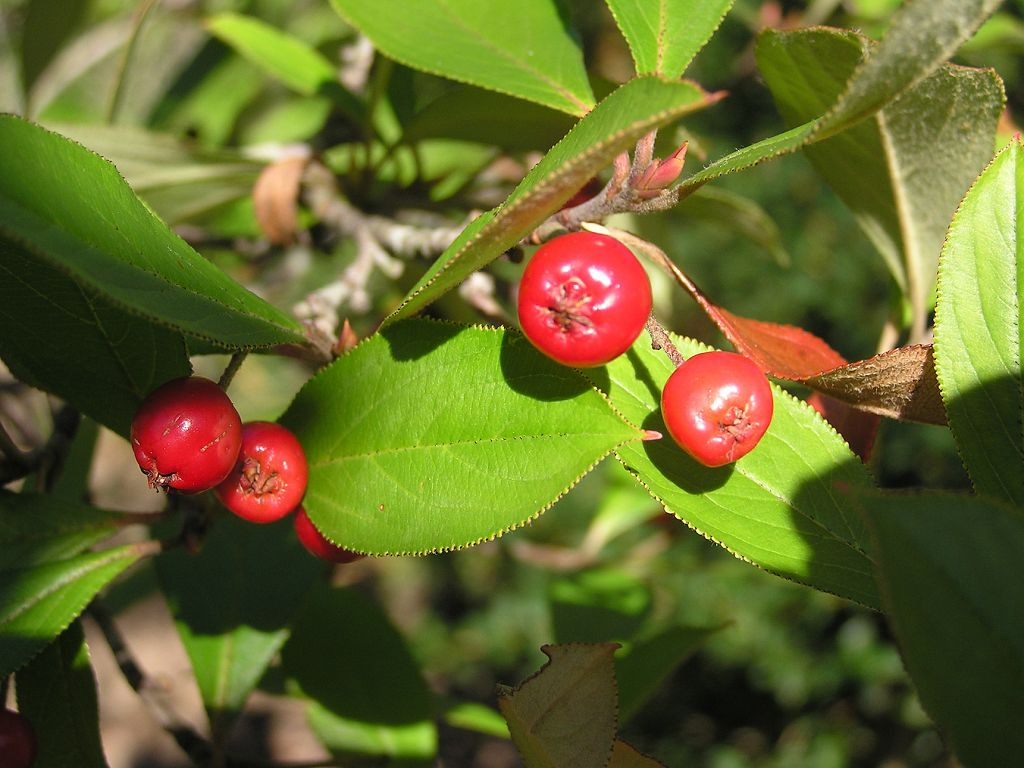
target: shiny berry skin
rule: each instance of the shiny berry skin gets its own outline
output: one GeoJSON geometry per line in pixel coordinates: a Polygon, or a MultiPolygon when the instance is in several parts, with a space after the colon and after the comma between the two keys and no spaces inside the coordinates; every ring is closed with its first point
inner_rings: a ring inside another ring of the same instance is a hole
{"type": "Polygon", "coordinates": [[[733,352],[712,351],[691,356],[673,372],[664,386],[661,400],[663,416],[670,435],[688,454],[705,466],[716,467],[735,462],[755,447],[769,426],[773,413],[773,396],[767,377],[749,358],[733,352]]]}
{"type": "Polygon", "coordinates": [[[138,465],[148,477],[151,488],[167,490],[172,489],[185,493],[196,493],[210,489],[222,481],[235,464],[241,442],[241,420],[230,399],[216,383],[200,377],[175,379],[154,390],[141,404],[131,424],[130,440],[138,465]]]}
{"type": "Polygon", "coordinates": [[[299,540],[310,553],[321,559],[336,563],[349,563],[362,558],[363,556],[332,543],[315,527],[304,508],[300,506],[293,519],[294,529],[299,540]]]}
{"type": "Polygon", "coordinates": [[[7,709],[0,709],[0,768],[29,768],[33,763],[36,757],[37,745],[34,731],[30,723],[23,715],[7,709]]]}
{"type": "Polygon", "coordinates": [[[535,252],[523,273],[519,287],[518,312],[520,327],[529,340],[544,354],[562,364],[577,367],[591,367],[605,364],[626,351],[640,334],[651,311],[651,288],[646,272],[638,260],[626,247],[610,236],[588,232],[565,234],[548,242],[535,252]]]}
{"type": "Polygon", "coordinates": [[[258,523],[268,523],[283,518],[299,505],[305,493],[308,477],[308,466],[303,448],[293,433],[283,426],[271,422],[255,421],[243,424],[241,447],[234,467],[225,479],[216,487],[216,494],[227,508],[243,519],[258,523]]]}

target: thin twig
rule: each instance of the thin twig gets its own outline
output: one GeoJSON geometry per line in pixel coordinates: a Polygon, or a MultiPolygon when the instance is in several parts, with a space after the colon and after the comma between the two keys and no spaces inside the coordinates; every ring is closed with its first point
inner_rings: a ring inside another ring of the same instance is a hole
{"type": "Polygon", "coordinates": [[[652,313],[648,318],[645,324],[648,333],[651,338],[652,348],[656,350],[663,350],[675,367],[679,367],[685,361],[685,357],[681,354],[672,341],[668,333],[652,313]]]}
{"type": "Polygon", "coordinates": [[[249,353],[244,351],[240,351],[233,354],[218,381],[218,385],[221,389],[226,391],[243,362],[249,353]]]}
{"type": "Polygon", "coordinates": [[[195,764],[204,765],[214,756],[211,744],[174,710],[167,691],[161,684],[146,674],[136,660],[109,610],[98,600],[94,600],[85,612],[95,623],[103,635],[124,678],[140,697],[157,722],[173,737],[178,745],[195,764]]]}

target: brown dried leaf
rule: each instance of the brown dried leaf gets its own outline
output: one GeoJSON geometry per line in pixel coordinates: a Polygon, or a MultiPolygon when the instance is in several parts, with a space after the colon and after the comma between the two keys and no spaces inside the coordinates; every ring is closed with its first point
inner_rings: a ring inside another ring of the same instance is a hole
{"type": "Polygon", "coordinates": [[[294,242],[298,229],[298,201],[302,176],[309,158],[301,157],[291,157],[283,159],[268,166],[262,171],[253,188],[253,195],[255,215],[261,230],[268,241],[276,245],[286,245],[294,242]]]}

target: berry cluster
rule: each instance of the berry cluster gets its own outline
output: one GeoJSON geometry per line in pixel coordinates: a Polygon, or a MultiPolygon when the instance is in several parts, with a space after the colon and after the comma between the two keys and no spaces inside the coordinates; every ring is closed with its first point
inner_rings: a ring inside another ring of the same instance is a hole
{"type": "MultiPolygon", "coordinates": [[[[652,309],[651,287],[643,266],[624,245],[607,235],[581,231],[561,236],[540,246],[525,269],[519,286],[518,315],[521,330],[536,348],[555,361],[575,367],[601,366],[623,354],[638,338],[652,309]]],[[[773,396],[767,378],[752,360],[740,354],[716,351],[695,355],[677,367],[664,386],[661,399],[663,416],[670,435],[690,456],[707,467],[717,467],[736,461],[755,447],[768,428],[773,412],[773,396]]]]}
{"type": "Polygon", "coordinates": [[[170,381],[153,391],[141,404],[132,422],[130,440],[137,462],[153,488],[190,494],[213,490],[226,508],[241,518],[254,523],[272,523],[295,511],[294,526],[299,539],[313,555],[337,562],[355,559],[353,554],[333,544],[315,528],[301,505],[308,481],[308,466],[303,448],[293,433],[279,424],[264,421],[242,422],[232,402],[222,388],[208,379],[192,377],[170,381]]]}

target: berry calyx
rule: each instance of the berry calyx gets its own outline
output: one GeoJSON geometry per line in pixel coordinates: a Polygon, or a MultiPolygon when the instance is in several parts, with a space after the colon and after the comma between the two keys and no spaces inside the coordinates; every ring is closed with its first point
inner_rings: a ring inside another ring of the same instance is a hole
{"type": "Polygon", "coordinates": [[[196,493],[207,490],[218,484],[234,466],[241,442],[241,419],[226,393],[215,383],[205,378],[192,377],[173,380],[155,389],[141,404],[131,424],[130,442],[137,461],[152,488],[163,490],[173,489],[185,493],[196,493]]]}
{"type": "Polygon", "coordinates": [[[4,768],[29,768],[33,763],[36,757],[37,745],[34,730],[27,718],[19,713],[6,709],[0,709],[0,765],[4,768]]]}
{"type": "Polygon", "coordinates": [[[671,374],[662,391],[661,403],[663,416],[670,435],[692,457],[705,466],[716,467],[735,462],[754,448],[767,430],[773,414],[773,398],[770,385],[765,375],[748,357],[732,352],[713,351],[691,356],[671,374]]]}
{"type": "Polygon", "coordinates": [[[227,508],[244,519],[258,523],[269,523],[284,517],[299,505],[305,493],[308,477],[308,466],[303,448],[293,433],[283,426],[272,422],[256,421],[244,424],[241,429],[241,445],[234,467],[216,488],[216,494],[227,508]]]}
{"type": "Polygon", "coordinates": [[[302,545],[312,554],[321,559],[336,563],[349,563],[362,558],[363,555],[356,553],[330,542],[314,525],[304,507],[300,506],[296,512],[293,521],[295,532],[302,545]]]}
{"type": "Polygon", "coordinates": [[[591,232],[578,232],[564,235],[548,242],[535,252],[523,273],[519,287],[518,316],[523,333],[544,354],[562,364],[579,367],[599,366],[611,361],[627,350],[640,334],[650,313],[652,300],[649,280],[643,267],[629,249],[610,236],[591,232]]]}

